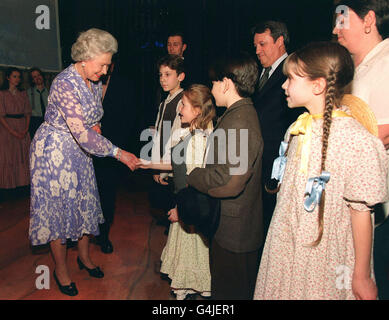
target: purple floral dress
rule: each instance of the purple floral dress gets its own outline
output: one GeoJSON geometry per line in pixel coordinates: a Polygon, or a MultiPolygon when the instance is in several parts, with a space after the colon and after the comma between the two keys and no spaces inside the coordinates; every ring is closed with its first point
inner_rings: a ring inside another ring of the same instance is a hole
{"type": "Polygon", "coordinates": [[[92,127],[99,122],[103,115],[101,100],[102,89],[101,84],[91,84],[92,91],[87,86],[72,64],[56,77],[52,84],[45,116],[45,121],[38,130],[31,144],[30,155],[31,187],[30,222],[29,234],[32,245],[41,245],[60,238],[63,244],[69,238],[75,241],[85,234],[99,235],[98,223],[104,223],[91,155],[102,156],[113,156],[113,152],[116,147],[108,140],[94,131],[92,127]]]}

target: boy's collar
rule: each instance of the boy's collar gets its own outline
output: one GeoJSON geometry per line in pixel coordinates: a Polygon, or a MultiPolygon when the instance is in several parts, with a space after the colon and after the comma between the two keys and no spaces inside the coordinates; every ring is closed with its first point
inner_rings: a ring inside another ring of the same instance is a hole
{"type": "Polygon", "coordinates": [[[252,102],[251,98],[243,98],[238,101],[237,101],[228,108],[225,111],[222,116],[218,118],[216,126],[215,125],[214,130],[216,130],[220,124],[223,118],[233,110],[240,107],[240,106],[248,104],[252,104],[252,102]]]}
{"type": "Polygon", "coordinates": [[[248,100],[251,104],[251,98],[246,98],[242,97],[242,98],[235,102],[228,108],[227,109],[226,111],[238,107],[243,104],[247,104],[248,100]]]}
{"type": "Polygon", "coordinates": [[[170,94],[170,92],[166,99],[166,103],[167,103],[174,99],[177,95],[183,91],[182,87],[181,89],[180,87],[174,94],[170,94]]]}

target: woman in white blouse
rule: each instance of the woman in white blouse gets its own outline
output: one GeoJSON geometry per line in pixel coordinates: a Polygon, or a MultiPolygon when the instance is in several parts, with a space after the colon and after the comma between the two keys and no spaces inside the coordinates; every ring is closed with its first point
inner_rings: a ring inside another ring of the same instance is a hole
{"type": "MultiPolygon", "coordinates": [[[[341,0],[336,10],[337,14],[336,23],[333,33],[338,36],[338,42],[347,48],[353,56],[356,69],[351,89],[351,93],[366,102],[375,114],[378,125],[378,134],[385,146],[389,156],[389,38],[389,0],[341,0]]],[[[389,262],[389,219],[387,219],[375,229],[374,258],[375,273],[378,290],[379,299],[389,299],[389,276],[388,272],[389,262]]],[[[380,208],[376,208],[376,223],[378,223],[379,210],[384,212],[387,218],[389,211],[389,201],[380,208]]]]}
{"type": "Polygon", "coordinates": [[[335,27],[333,32],[338,38],[338,42],[347,48],[353,56],[356,69],[354,80],[352,84],[351,93],[357,96],[366,102],[374,112],[379,126],[379,136],[388,150],[389,146],[389,38],[389,2],[385,0],[345,0],[340,2],[337,11],[344,11],[338,13],[335,27]]]}

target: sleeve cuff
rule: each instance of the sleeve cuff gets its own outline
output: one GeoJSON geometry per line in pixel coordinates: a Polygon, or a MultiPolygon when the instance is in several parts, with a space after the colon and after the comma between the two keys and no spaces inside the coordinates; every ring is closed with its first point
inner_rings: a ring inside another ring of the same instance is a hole
{"type": "Polygon", "coordinates": [[[116,157],[118,153],[119,149],[119,148],[115,146],[113,146],[113,152],[112,153],[113,157],[117,158],[116,157]]]}

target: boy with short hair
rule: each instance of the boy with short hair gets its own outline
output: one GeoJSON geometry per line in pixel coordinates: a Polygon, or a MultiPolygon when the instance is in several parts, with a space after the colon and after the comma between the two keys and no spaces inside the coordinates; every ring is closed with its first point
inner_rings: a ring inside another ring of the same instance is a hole
{"type": "Polygon", "coordinates": [[[159,143],[155,143],[155,149],[153,146],[153,152],[157,152],[157,154],[153,154],[153,160],[157,155],[159,150],[159,155],[162,159],[165,153],[165,147],[168,140],[169,136],[166,136],[167,130],[163,129],[168,125],[171,127],[176,119],[177,113],[177,107],[183,95],[183,90],[181,87],[181,83],[185,78],[184,63],[182,58],[177,55],[167,55],[160,59],[157,64],[159,72],[160,84],[162,88],[165,92],[169,92],[169,94],[165,100],[161,102],[158,113],[156,123],[155,122],[156,138],[159,143]]]}
{"type": "MultiPolygon", "coordinates": [[[[162,158],[170,163],[170,149],[171,141],[170,137],[173,132],[181,127],[181,122],[177,110],[183,95],[183,90],[181,87],[181,83],[185,78],[184,61],[179,55],[166,55],[159,60],[157,64],[159,72],[160,84],[163,90],[169,93],[166,99],[160,103],[159,109],[155,125],[155,132],[153,140],[152,157],[152,162],[160,162],[162,158]]],[[[167,172],[153,175],[153,179],[157,184],[152,187],[149,194],[149,199],[152,207],[162,209],[166,212],[172,208],[173,202],[173,193],[169,188],[166,180],[168,176],[167,172]]],[[[166,222],[169,226],[169,222],[166,218],[166,222]]]]}
{"type": "Polygon", "coordinates": [[[253,93],[258,76],[258,68],[255,60],[248,55],[242,53],[221,61],[211,69],[212,93],[218,107],[224,106],[228,108],[215,126],[213,148],[209,148],[206,168],[197,168],[192,171],[187,180],[188,184],[202,192],[221,199],[221,209],[219,225],[210,248],[212,298],[217,300],[230,299],[252,299],[257,275],[259,259],[259,250],[263,240],[263,229],[261,199],[261,164],[263,144],[258,118],[250,97],[253,93]],[[235,152],[240,154],[232,158],[230,154],[235,152]],[[223,140],[218,138],[224,134],[223,140]]]}

